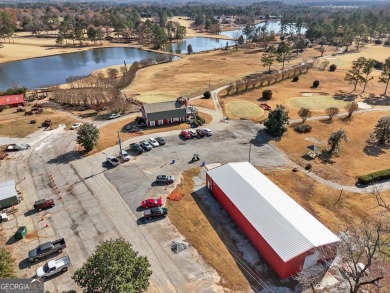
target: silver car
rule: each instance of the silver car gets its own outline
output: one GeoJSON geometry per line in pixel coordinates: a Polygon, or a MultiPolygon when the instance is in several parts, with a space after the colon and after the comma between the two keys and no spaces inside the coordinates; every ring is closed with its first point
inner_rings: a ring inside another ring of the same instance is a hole
{"type": "Polygon", "coordinates": [[[142,148],[148,151],[152,149],[153,148],[151,144],[147,141],[143,141],[141,142],[140,143],[140,144],[142,148]]]}

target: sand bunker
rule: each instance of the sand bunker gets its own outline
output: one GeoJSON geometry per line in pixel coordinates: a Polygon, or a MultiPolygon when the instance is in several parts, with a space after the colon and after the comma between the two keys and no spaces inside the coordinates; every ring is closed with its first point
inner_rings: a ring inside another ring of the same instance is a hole
{"type": "Polygon", "coordinates": [[[306,97],[315,96],[327,96],[328,94],[329,93],[321,92],[300,92],[301,95],[306,97]]]}

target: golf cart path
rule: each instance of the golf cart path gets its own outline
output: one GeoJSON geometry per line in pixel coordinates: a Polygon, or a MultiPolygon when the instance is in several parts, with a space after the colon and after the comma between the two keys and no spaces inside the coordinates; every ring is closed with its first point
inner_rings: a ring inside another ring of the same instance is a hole
{"type": "MultiPolygon", "coordinates": [[[[294,162],[283,152],[279,148],[274,145],[271,146],[284,157],[286,161],[296,168],[300,171],[305,173],[312,178],[318,182],[324,185],[337,190],[345,190],[350,192],[359,193],[369,193],[373,191],[374,185],[369,185],[364,187],[344,185],[339,184],[321,177],[312,172],[306,170],[294,162]]],[[[217,113],[213,115],[213,122],[217,124],[221,124],[224,119],[221,107],[218,100],[218,95],[221,90],[225,89],[229,85],[226,85],[217,89],[216,89],[211,92],[213,100],[216,110],[209,110],[208,113],[211,114],[210,112],[214,112],[217,113]]],[[[390,107],[377,107],[379,108],[364,109],[353,112],[356,114],[369,112],[386,111],[390,111],[390,107]]],[[[375,184],[375,188],[381,191],[385,191],[390,189],[390,180],[385,182],[375,184]]],[[[314,120],[318,120],[329,119],[329,116],[323,115],[309,118],[308,117],[307,121],[314,120]]],[[[297,123],[302,122],[302,119],[291,119],[288,123],[297,123]]],[[[345,117],[349,114],[346,112],[337,115],[334,117],[345,117]]],[[[195,97],[200,98],[201,96],[195,97]]]]}

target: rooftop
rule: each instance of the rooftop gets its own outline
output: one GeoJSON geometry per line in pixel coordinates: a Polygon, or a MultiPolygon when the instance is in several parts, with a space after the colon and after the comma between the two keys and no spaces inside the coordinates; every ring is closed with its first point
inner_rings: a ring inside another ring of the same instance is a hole
{"type": "Polygon", "coordinates": [[[305,252],[317,247],[328,244],[338,242],[339,238],[271,181],[248,162],[240,162],[238,163],[229,163],[213,169],[207,172],[212,179],[232,202],[242,214],[252,225],[281,258],[285,262],[305,252]]]}

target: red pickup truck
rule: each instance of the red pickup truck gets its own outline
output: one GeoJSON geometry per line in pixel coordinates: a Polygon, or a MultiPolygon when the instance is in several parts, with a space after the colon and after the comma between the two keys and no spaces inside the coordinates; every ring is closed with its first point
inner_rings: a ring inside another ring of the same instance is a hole
{"type": "Polygon", "coordinates": [[[34,209],[39,211],[46,208],[50,208],[55,206],[54,200],[50,199],[49,200],[43,199],[41,200],[39,200],[34,203],[34,209]]]}

